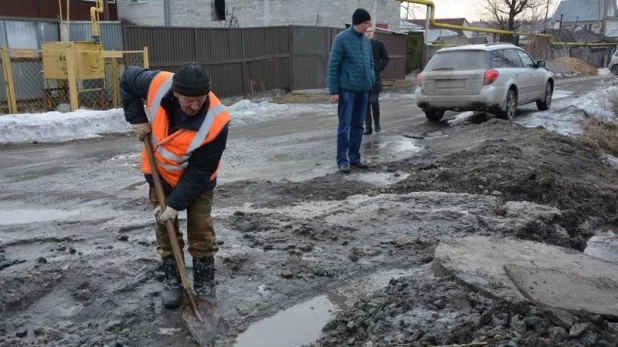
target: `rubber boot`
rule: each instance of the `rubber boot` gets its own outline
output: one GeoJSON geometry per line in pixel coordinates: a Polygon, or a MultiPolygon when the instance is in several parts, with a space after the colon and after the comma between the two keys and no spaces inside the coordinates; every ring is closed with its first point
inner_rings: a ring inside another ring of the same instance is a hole
{"type": "Polygon", "coordinates": [[[165,276],[163,283],[164,288],[160,296],[164,307],[171,309],[179,307],[182,300],[183,292],[182,283],[175,259],[172,255],[163,259],[163,263],[162,268],[164,272],[165,276]]]}
{"type": "Polygon", "coordinates": [[[193,260],[194,288],[198,299],[209,301],[212,305],[217,306],[216,294],[215,271],[215,266],[214,257],[206,257],[200,258],[194,257],[193,260]]]}

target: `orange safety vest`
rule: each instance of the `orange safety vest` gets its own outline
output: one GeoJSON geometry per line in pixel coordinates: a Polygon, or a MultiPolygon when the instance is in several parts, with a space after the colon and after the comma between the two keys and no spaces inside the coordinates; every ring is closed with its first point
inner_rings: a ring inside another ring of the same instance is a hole
{"type": "MultiPolygon", "coordinates": [[[[187,167],[189,159],[194,150],[214,140],[231,119],[229,111],[211,91],[208,96],[210,102],[208,111],[204,120],[198,131],[181,129],[168,136],[169,121],[167,113],[161,105],[162,98],[169,92],[172,85],[173,72],[159,72],[150,83],[147,99],[147,115],[152,128],[151,139],[153,146],[157,170],[164,180],[174,187],[177,183],[187,167]]],[[[151,175],[152,171],[144,149],[142,149],[142,172],[151,175]]],[[[211,182],[216,178],[220,163],[218,163],[217,168],[210,178],[211,182]]]]}

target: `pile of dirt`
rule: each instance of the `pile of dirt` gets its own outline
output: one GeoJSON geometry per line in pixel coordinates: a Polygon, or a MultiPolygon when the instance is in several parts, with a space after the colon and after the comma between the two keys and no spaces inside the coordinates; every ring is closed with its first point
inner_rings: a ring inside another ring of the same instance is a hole
{"type": "Polygon", "coordinates": [[[587,63],[581,59],[568,57],[561,57],[554,60],[546,62],[547,66],[546,68],[551,71],[558,74],[577,75],[598,75],[598,69],[592,65],[587,63]]]}
{"type": "MultiPolygon", "coordinates": [[[[593,232],[588,223],[591,217],[598,217],[601,222],[614,221],[618,212],[618,173],[602,161],[602,153],[573,138],[557,135],[540,128],[528,129],[514,123],[495,119],[479,125],[467,126],[454,135],[478,140],[475,144],[463,150],[457,150],[445,156],[440,156],[421,164],[415,159],[389,164],[388,168],[393,171],[402,170],[412,173],[407,179],[385,190],[390,193],[402,193],[414,191],[436,191],[494,195],[505,201],[528,201],[557,208],[563,212],[561,217],[553,221],[566,229],[570,237],[570,247],[582,251],[593,232]]],[[[532,227],[528,230],[519,232],[517,236],[523,239],[564,246],[542,227],[532,227]]]]}
{"type": "Polygon", "coordinates": [[[352,308],[341,313],[324,327],[322,338],[312,346],[319,347],[354,346],[373,347],[458,345],[477,346],[614,346],[618,338],[617,324],[609,323],[600,316],[584,312],[574,312],[522,303],[510,303],[497,298],[491,298],[466,288],[450,277],[438,278],[408,278],[392,279],[386,289],[375,292],[372,296],[361,298],[352,308]]]}

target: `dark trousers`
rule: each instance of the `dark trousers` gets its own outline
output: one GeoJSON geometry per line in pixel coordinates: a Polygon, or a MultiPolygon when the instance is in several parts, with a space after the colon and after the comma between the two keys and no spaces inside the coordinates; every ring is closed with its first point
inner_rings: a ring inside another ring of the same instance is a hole
{"type": "Polygon", "coordinates": [[[380,128],[380,108],[379,101],[377,98],[375,101],[371,101],[368,103],[365,120],[365,127],[368,131],[372,129],[372,114],[373,116],[373,121],[375,124],[375,128],[380,128]]]}

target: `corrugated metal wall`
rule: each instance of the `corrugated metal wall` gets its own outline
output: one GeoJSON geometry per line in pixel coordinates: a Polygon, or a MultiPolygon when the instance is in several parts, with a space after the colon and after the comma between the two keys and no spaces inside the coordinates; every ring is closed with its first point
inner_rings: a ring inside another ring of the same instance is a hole
{"type": "MultiPolygon", "coordinates": [[[[101,38],[103,45],[103,49],[108,50],[122,50],[123,45],[122,40],[122,24],[119,22],[105,22],[100,24],[101,32],[101,38]]],[[[91,22],[71,22],[70,26],[69,41],[91,41],[91,22]]]]}
{"type": "Polygon", "coordinates": [[[293,90],[298,90],[319,88],[323,88],[327,86],[327,70],[329,51],[332,44],[332,40],[329,28],[313,27],[295,27],[293,29],[293,37],[292,41],[293,53],[293,82],[292,84],[293,90]]]}
{"type": "MultiPolygon", "coordinates": [[[[42,20],[38,21],[33,21],[11,20],[0,20],[0,46],[5,44],[12,49],[40,49],[42,42],[53,41],[60,41],[60,33],[59,22],[42,20]]],[[[104,49],[109,50],[122,50],[123,45],[122,40],[122,24],[119,22],[101,22],[101,35],[104,49]]],[[[77,41],[91,41],[91,26],[90,22],[70,22],[70,40],[77,41]]]]}
{"type": "Polygon", "coordinates": [[[204,66],[211,74],[213,89],[220,96],[246,95],[267,90],[278,89],[291,90],[290,27],[236,28],[182,28],[125,26],[123,34],[124,50],[135,50],[148,46],[150,68],[173,71],[186,62],[194,61],[204,66]]]}
{"type": "MultiPolygon", "coordinates": [[[[203,65],[210,72],[214,89],[221,96],[247,95],[273,89],[295,90],[323,88],[327,86],[327,67],[333,39],[343,28],[299,26],[245,28],[192,28],[123,26],[118,22],[101,22],[101,32],[104,50],[141,50],[148,46],[150,68],[173,71],[186,62],[195,61],[203,65]]],[[[58,21],[30,21],[0,20],[0,44],[6,44],[13,49],[40,49],[42,41],[60,41],[58,21]]],[[[405,35],[379,34],[379,38],[386,44],[391,60],[384,74],[384,79],[405,79],[405,35]]],[[[69,39],[75,41],[91,41],[91,22],[71,22],[69,39]]],[[[25,74],[29,71],[40,71],[40,67],[23,68],[16,64],[13,71],[18,74],[25,74]]],[[[40,75],[25,76],[21,81],[39,81],[40,75]]],[[[32,96],[20,93],[21,87],[15,87],[24,99],[32,96]]],[[[0,101],[5,92],[0,90],[0,101]]]]}
{"type": "Polygon", "coordinates": [[[375,38],[381,40],[385,44],[389,57],[389,63],[383,72],[382,78],[385,80],[405,79],[406,71],[406,35],[400,34],[395,34],[380,32],[376,32],[375,38]]]}
{"type": "Polygon", "coordinates": [[[58,41],[59,39],[58,23],[54,21],[32,21],[10,20],[0,20],[0,45],[5,44],[10,48],[19,49],[40,49],[42,41],[58,41]]]}
{"type": "MultiPolygon", "coordinates": [[[[149,47],[150,68],[173,71],[186,62],[195,61],[203,65],[210,72],[213,82],[213,89],[221,96],[248,95],[257,92],[275,89],[295,90],[323,88],[327,86],[327,68],[329,55],[334,37],[343,29],[337,28],[299,26],[244,28],[182,28],[125,26],[123,33],[124,50],[136,50],[149,47]]],[[[386,44],[391,60],[385,72],[384,79],[405,79],[405,35],[384,34],[380,37],[386,44]]]]}

